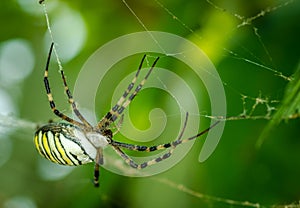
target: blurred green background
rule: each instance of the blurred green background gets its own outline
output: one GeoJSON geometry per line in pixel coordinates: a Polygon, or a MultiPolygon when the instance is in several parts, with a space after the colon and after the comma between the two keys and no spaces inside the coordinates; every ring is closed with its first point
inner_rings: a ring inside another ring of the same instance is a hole
{"type": "MultiPolygon", "coordinates": [[[[93,164],[72,168],[51,164],[37,154],[32,142],[35,126],[44,124],[50,119],[59,120],[52,115],[43,87],[43,73],[50,41],[42,6],[35,0],[0,1],[0,114],[0,207],[20,207],[25,208],[48,207],[243,207],[248,203],[235,204],[222,199],[231,199],[236,201],[257,203],[263,206],[290,204],[296,205],[300,199],[300,156],[299,119],[288,119],[273,128],[260,148],[256,148],[257,141],[266,126],[282,102],[285,89],[297,67],[300,55],[300,1],[230,1],[178,0],[126,1],[149,30],[162,31],[176,34],[192,41],[205,51],[216,67],[224,84],[227,98],[228,117],[234,118],[226,121],[225,131],[217,148],[210,158],[203,163],[198,163],[198,156],[204,141],[198,140],[192,149],[182,161],[167,171],[158,175],[145,178],[133,178],[121,176],[101,169],[101,186],[98,190],[94,188],[91,181],[93,170],[93,164]],[[240,120],[240,115],[246,116],[240,120]]],[[[46,0],[54,38],[58,45],[58,49],[71,90],[82,66],[86,60],[94,51],[107,42],[122,35],[145,30],[122,1],[85,1],[81,0],[67,1],[46,0]]],[[[172,132],[172,125],[178,125],[179,113],[176,103],[168,94],[160,90],[150,90],[146,89],[132,104],[130,112],[131,119],[138,128],[143,129],[149,128],[150,124],[147,114],[155,107],[159,107],[166,111],[169,124],[166,131],[172,132]]],[[[122,78],[135,70],[141,57],[135,57],[123,65],[122,71],[112,70],[99,90],[97,96],[97,117],[101,118],[109,109],[115,87],[122,78]]],[[[168,67],[189,83],[201,105],[200,112],[209,116],[210,105],[208,99],[200,96],[203,92],[201,81],[196,79],[192,71],[185,70],[181,64],[169,59],[161,62],[160,66],[168,67]]],[[[53,71],[50,75],[51,85],[58,106],[68,115],[71,111],[63,91],[63,87],[53,58],[53,71]]],[[[209,125],[209,120],[203,116],[197,116],[203,121],[199,129],[203,129],[209,125]]],[[[158,138],[155,143],[167,142],[176,138],[158,138]]],[[[126,140],[120,136],[115,136],[117,140],[126,140]]]]}

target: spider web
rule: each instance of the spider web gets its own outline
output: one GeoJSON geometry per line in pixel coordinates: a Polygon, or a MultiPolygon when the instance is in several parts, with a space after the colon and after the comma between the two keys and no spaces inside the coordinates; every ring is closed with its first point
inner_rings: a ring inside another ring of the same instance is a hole
{"type": "MultiPolygon", "coordinates": [[[[282,59],[276,54],[276,50],[269,42],[270,34],[266,33],[266,23],[270,16],[278,16],[282,17],[282,13],[300,7],[297,0],[279,1],[267,1],[257,5],[248,12],[242,7],[233,7],[225,2],[207,0],[195,5],[191,5],[186,11],[192,11],[192,20],[187,17],[187,13],[181,12],[177,8],[184,5],[174,1],[153,0],[147,2],[147,7],[152,8],[160,13],[163,20],[170,23],[170,28],[160,28],[153,25],[149,19],[154,19],[155,15],[150,17],[145,13],[140,12],[139,9],[145,2],[140,1],[136,2],[123,0],[117,3],[135,19],[135,24],[144,31],[161,30],[187,37],[202,48],[213,61],[221,76],[228,100],[228,117],[213,116],[205,112],[195,116],[212,119],[221,119],[227,121],[228,129],[232,128],[230,136],[225,132],[223,141],[233,140],[232,145],[239,140],[245,140],[248,145],[244,151],[251,151],[257,157],[257,149],[247,149],[253,144],[270,151],[270,143],[274,138],[270,139],[270,133],[280,125],[283,120],[291,122],[299,118],[299,75],[300,68],[296,66],[296,62],[281,64],[282,59]],[[221,39],[213,39],[213,32],[208,33],[198,28],[205,27],[205,23],[198,18],[208,21],[215,18],[215,22],[209,22],[216,25],[212,28],[220,28],[228,19],[232,26],[223,33],[218,33],[221,39]],[[265,85],[255,85],[256,78],[263,76],[273,85],[278,84],[277,87],[269,88],[265,85]],[[247,44],[242,38],[248,38],[256,45],[247,44]],[[209,42],[214,50],[210,51],[204,42],[209,42]],[[206,16],[205,10],[210,11],[214,16],[206,16]],[[201,9],[202,14],[197,13],[196,5],[201,9]],[[244,126],[242,122],[252,123],[244,126]],[[247,81],[253,84],[243,85],[247,81]],[[256,131],[260,128],[259,133],[251,133],[256,131]],[[252,138],[247,140],[248,133],[252,138]],[[244,69],[250,73],[244,74],[244,69]],[[250,74],[250,81],[246,78],[250,74]],[[263,145],[264,141],[268,144],[263,145]]],[[[238,198],[234,193],[222,193],[219,187],[229,185],[223,182],[229,178],[222,179],[219,173],[210,177],[219,182],[218,187],[209,188],[204,182],[205,189],[200,188],[189,181],[190,177],[186,178],[186,171],[193,179],[193,174],[198,174],[194,168],[196,153],[189,157],[191,168],[185,166],[181,164],[174,168],[174,172],[179,172],[178,176],[167,173],[151,178],[151,185],[158,186],[157,190],[163,189],[166,196],[175,197],[167,194],[170,192],[176,195],[179,191],[179,200],[174,204],[187,203],[184,195],[189,195],[191,203],[214,207],[299,207],[297,196],[287,196],[285,200],[258,200],[248,192],[238,198]]],[[[0,123],[2,128],[18,128],[34,130],[35,123],[10,117],[0,117],[0,123]]],[[[135,193],[133,198],[139,200],[139,204],[150,201],[146,197],[152,190],[143,191],[146,185],[133,185],[126,191],[139,190],[141,194],[135,193]]],[[[110,195],[103,193],[101,198],[123,208],[123,204],[110,195]]],[[[263,184],[260,180],[268,179],[269,173],[262,167],[258,172],[258,182],[263,184]]],[[[125,171],[130,171],[127,166],[108,157],[111,163],[115,162],[117,166],[125,171]]],[[[204,163],[198,166],[204,166],[197,178],[205,177],[205,168],[211,168],[204,163]]],[[[59,56],[55,50],[56,59],[60,69],[62,68],[59,56]]],[[[235,165],[226,167],[222,164],[214,163],[214,165],[230,169],[235,165]]],[[[214,158],[227,157],[227,155],[217,154],[214,158]]],[[[291,173],[291,170],[285,170],[285,176],[291,173]]],[[[152,36],[154,42],[164,49],[152,36]]],[[[290,57],[294,51],[297,56],[297,51],[290,50],[290,57]]],[[[241,156],[236,151],[234,158],[241,156]]],[[[147,188],[156,190],[147,183],[147,188]]],[[[243,191],[250,184],[245,183],[243,191]]],[[[289,185],[288,190],[297,185],[289,185]]],[[[241,187],[232,187],[233,191],[241,187]]],[[[275,157],[276,163],[281,160],[275,157]]],[[[280,158],[285,158],[285,155],[280,155],[280,158]]],[[[223,163],[233,163],[227,160],[223,163]]],[[[281,21],[288,22],[289,18],[281,21]]],[[[291,133],[288,137],[295,137],[291,133]]],[[[215,173],[221,169],[214,169],[215,173]]],[[[284,36],[283,41],[289,38],[284,36]]],[[[284,139],[282,135],[278,139],[284,139]]],[[[295,158],[298,154],[292,154],[295,158]]],[[[91,183],[87,183],[90,189],[91,183]]],[[[249,6],[253,4],[246,2],[249,6]]],[[[89,192],[91,198],[93,193],[89,192]]],[[[98,24],[93,27],[100,27],[98,24]]],[[[52,35],[51,39],[55,41],[52,35]]]]}
{"type": "MultiPolygon", "coordinates": [[[[254,53],[250,51],[252,49],[243,48],[249,54],[251,58],[246,58],[236,52],[227,48],[221,48],[226,52],[226,56],[229,56],[234,59],[240,60],[251,65],[255,66],[259,69],[268,71],[272,75],[279,77],[288,83],[294,79],[292,75],[287,75],[285,74],[275,67],[275,65],[269,51],[263,41],[259,33],[259,29],[253,24],[254,21],[265,16],[270,13],[287,6],[295,2],[292,0],[277,4],[277,5],[265,8],[260,11],[256,14],[249,17],[243,16],[237,13],[233,13],[224,8],[221,7],[211,1],[207,0],[207,3],[220,12],[229,14],[233,17],[237,19],[239,23],[236,26],[235,30],[239,30],[243,27],[250,27],[251,30],[253,30],[253,34],[257,39],[257,41],[261,46],[264,52],[267,57],[270,64],[259,63],[262,62],[254,53]],[[257,62],[258,59],[260,62],[257,62]]],[[[256,97],[246,95],[239,90],[232,87],[228,83],[224,81],[223,84],[239,95],[241,100],[242,106],[242,111],[237,115],[231,115],[221,119],[229,120],[252,119],[263,119],[270,120],[274,112],[279,101],[274,99],[274,100],[268,98],[268,96],[263,96],[261,91],[257,92],[259,97],[256,97]],[[265,113],[261,112],[254,116],[256,109],[261,106],[265,106],[265,113]]],[[[160,7],[174,20],[183,27],[189,32],[196,36],[196,38],[200,40],[204,38],[199,35],[190,27],[175,14],[158,0],[154,0],[156,4],[160,7]]],[[[144,30],[149,31],[147,27],[140,18],[125,0],[122,0],[123,3],[137,20],[144,30]]],[[[286,115],[285,119],[293,119],[299,117],[299,113],[291,113],[290,115],[286,115]]],[[[217,116],[201,115],[203,116],[207,116],[211,118],[219,119],[221,118],[217,116]]],[[[152,38],[156,44],[160,45],[158,41],[153,36],[152,38]]]]}
{"type": "MultiPolygon", "coordinates": [[[[229,94],[233,94],[239,101],[228,102],[229,107],[235,102],[240,104],[240,111],[229,111],[228,117],[213,116],[206,114],[198,115],[205,117],[215,119],[223,119],[227,121],[250,120],[264,120],[268,122],[261,134],[256,143],[257,147],[261,146],[272,130],[273,130],[283,121],[299,118],[299,72],[300,68],[295,64],[285,71],[282,67],[276,65],[277,60],[273,56],[273,52],[269,50],[270,46],[265,43],[265,38],[261,33],[262,29],[257,22],[261,21],[269,15],[273,15],[280,11],[297,5],[295,0],[271,2],[271,6],[265,6],[251,15],[244,15],[226,8],[225,6],[214,1],[206,0],[206,3],[220,15],[225,17],[230,16],[236,24],[229,33],[233,31],[236,33],[243,33],[246,29],[256,41],[257,46],[260,51],[259,55],[256,54],[255,49],[250,46],[239,45],[239,49],[232,49],[229,47],[223,47],[223,45],[213,45],[223,51],[223,56],[230,59],[243,64],[262,76],[267,76],[268,79],[279,81],[282,85],[277,89],[278,93],[270,93],[268,89],[258,88],[256,94],[248,94],[247,90],[235,86],[229,81],[223,78],[223,83],[229,94]],[[284,94],[283,98],[280,94],[284,94]]],[[[168,179],[159,178],[155,178],[156,181],[182,192],[208,202],[209,205],[236,207],[299,207],[298,203],[294,203],[289,205],[271,205],[267,206],[259,203],[246,201],[240,201],[224,198],[206,195],[188,188],[185,185],[179,184],[168,179]]],[[[185,22],[184,18],[173,12],[171,7],[158,0],[154,0],[155,4],[172,20],[181,28],[192,37],[195,42],[200,42],[206,39],[201,34],[201,33],[185,22]]],[[[126,0],[121,0],[145,31],[151,31],[143,20],[143,16],[133,9],[126,0]]],[[[154,43],[159,44],[154,37],[153,36],[154,43]]],[[[241,76],[241,72],[237,72],[237,76],[241,76]]]]}
{"type": "MultiPolygon", "coordinates": [[[[298,108],[297,92],[298,90],[297,84],[298,84],[297,80],[298,74],[295,75],[291,72],[290,74],[280,71],[279,67],[276,66],[271,55],[260,34],[259,29],[255,26],[254,22],[259,19],[264,17],[271,13],[293,4],[295,0],[274,3],[275,5],[264,8],[252,16],[244,16],[238,13],[232,12],[208,0],[206,2],[221,13],[228,14],[239,21],[233,30],[240,30],[244,27],[249,27],[256,38],[258,43],[265,54],[266,58],[269,63],[265,63],[261,58],[256,55],[248,48],[241,46],[244,51],[250,56],[250,58],[246,58],[233,50],[226,48],[222,48],[227,56],[232,58],[254,66],[253,70],[264,70],[268,72],[270,76],[277,76],[290,86],[286,91],[295,91],[294,99],[287,96],[282,100],[288,100],[288,102],[294,102],[293,107],[286,112],[285,107],[282,102],[267,95],[263,95],[261,90],[257,91],[258,96],[256,97],[245,94],[238,89],[231,86],[229,82],[223,81],[224,86],[225,86],[235,93],[239,95],[242,106],[241,112],[235,115],[230,115],[225,118],[221,118],[227,120],[238,120],[251,119],[255,120],[259,119],[272,120],[275,114],[275,119],[277,124],[282,120],[295,119],[299,117],[298,108]],[[256,113],[256,109],[263,107],[266,111],[256,113]],[[284,110],[286,114],[279,113],[284,110]],[[276,115],[275,113],[279,111],[276,115]]],[[[160,1],[154,0],[157,5],[162,9],[174,20],[199,40],[204,39],[199,34],[190,27],[182,20],[178,17],[160,1]]],[[[121,0],[146,31],[150,31],[143,22],[125,0],[121,0]]],[[[216,119],[221,119],[219,116],[200,115],[216,119]]],[[[158,44],[159,44],[154,37],[152,38],[158,44]]],[[[296,70],[292,68],[291,71],[296,70]]]]}
{"type": "MultiPolygon", "coordinates": [[[[298,92],[299,86],[297,73],[293,75],[293,68],[289,69],[290,73],[285,71],[280,67],[276,65],[277,60],[271,55],[273,54],[260,31],[262,30],[258,22],[268,16],[294,5],[295,1],[272,2],[270,6],[258,6],[253,15],[245,15],[226,8],[226,5],[219,4],[209,0],[206,1],[206,8],[212,10],[214,15],[217,16],[217,23],[222,23],[218,16],[230,21],[231,27],[222,34],[226,40],[222,40],[212,39],[204,32],[191,26],[184,20],[184,16],[180,16],[173,11],[172,7],[158,0],[154,0],[152,3],[161,10],[166,21],[172,21],[172,26],[179,28],[195,43],[204,47],[204,49],[217,65],[224,86],[228,97],[230,97],[230,101],[228,101],[229,111],[226,117],[218,115],[213,116],[204,112],[196,116],[212,119],[219,119],[230,122],[245,120],[260,120],[267,121],[268,123],[257,141],[256,145],[260,146],[271,131],[283,120],[295,119],[299,117],[298,109],[299,97],[298,92]],[[253,76],[252,84],[255,82],[254,78],[258,76],[265,76],[269,79],[280,83],[280,87],[276,89],[282,93],[270,93],[270,89],[265,89],[264,85],[255,86],[249,85],[244,88],[234,83],[236,76],[241,76],[242,72],[233,68],[240,65],[245,66],[253,76]],[[246,45],[242,40],[235,40],[236,34],[245,35],[255,43],[255,46],[246,45]],[[214,47],[219,54],[214,57],[214,53],[209,51],[208,47],[204,43],[205,41],[209,41],[211,45],[209,47],[214,47]],[[224,67],[223,59],[229,60],[232,68],[224,67]],[[231,77],[221,76],[226,73],[222,70],[232,70],[231,77]],[[230,106],[237,106],[233,111],[230,106]],[[223,42],[232,42],[231,45],[223,42]],[[286,94],[283,98],[281,94],[286,94]],[[287,90],[284,86],[288,86],[287,90]]],[[[154,177],[155,181],[204,201],[212,206],[218,206],[218,205],[234,207],[269,207],[256,202],[242,201],[208,195],[199,192],[189,188],[185,185],[179,184],[168,179],[154,177]]],[[[136,20],[143,30],[149,33],[154,43],[158,45],[164,52],[164,48],[159,42],[150,32],[153,28],[147,25],[145,17],[135,9],[136,5],[125,0],[122,0],[122,3],[136,20]]],[[[122,169],[126,172],[130,171],[127,166],[112,160],[111,163],[117,163],[118,169],[122,169]]],[[[56,50],[54,50],[59,68],[63,69],[56,50]]],[[[48,29],[53,42],[54,40],[49,23],[47,18],[48,29]]],[[[46,6],[44,7],[46,18],[47,16],[46,6]]],[[[294,207],[298,204],[285,205],[294,207]]],[[[182,54],[187,53],[182,50],[182,54]]]]}

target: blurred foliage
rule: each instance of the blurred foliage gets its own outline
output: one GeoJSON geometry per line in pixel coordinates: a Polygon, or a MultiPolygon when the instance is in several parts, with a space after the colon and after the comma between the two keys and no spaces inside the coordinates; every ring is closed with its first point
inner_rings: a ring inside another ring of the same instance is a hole
{"type": "Polygon", "coordinates": [[[262,145],[262,144],[264,140],[272,129],[276,128],[278,124],[282,121],[286,121],[290,119],[297,118],[299,117],[300,99],[300,81],[300,68],[298,65],[298,67],[292,79],[292,80],[286,88],[282,104],[278,109],[276,113],[271,120],[262,133],[258,141],[258,146],[262,145]]]}
{"type": "MultiPolygon", "coordinates": [[[[101,188],[95,189],[92,184],[93,165],[59,169],[55,165],[45,168],[49,162],[39,157],[33,145],[34,123],[39,126],[51,119],[59,120],[53,116],[43,89],[43,71],[50,42],[42,7],[34,0],[0,1],[0,22],[2,31],[0,35],[0,60],[3,55],[3,48],[9,40],[23,40],[28,44],[35,63],[31,73],[17,80],[4,80],[3,69],[0,68],[0,92],[10,97],[12,104],[5,104],[4,96],[0,97],[1,113],[7,114],[3,106],[15,106],[14,111],[7,113],[20,121],[20,128],[9,127],[4,117],[0,126],[0,207],[151,207],[245,207],[248,203],[232,204],[229,199],[245,202],[247,201],[266,206],[288,204],[295,205],[300,199],[300,156],[299,119],[295,118],[280,122],[267,136],[268,138],[259,149],[255,148],[255,144],[274,113],[280,105],[285,92],[290,92],[293,85],[288,79],[293,77],[298,79],[298,75],[292,76],[299,62],[300,48],[300,1],[278,1],[274,0],[262,1],[220,1],[190,0],[137,1],[129,0],[127,2],[148,29],[173,33],[191,40],[205,51],[216,67],[224,83],[227,99],[228,120],[221,140],[216,150],[208,160],[201,164],[197,160],[203,141],[197,141],[192,149],[182,161],[169,170],[156,176],[144,178],[133,178],[121,176],[101,169],[101,188]],[[55,170],[60,177],[50,180],[47,175],[49,168],[55,170]],[[206,194],[213,197],[201,197],[193,192],[206,194]],[[190,192],[173,184],[183,184],[190,192]],[[27,121],[31,125],[23,125],[21,121],[27,121]],[[168,179],[171,183],[163,183],[164,179],[168,179]],[[216,200],[218,197],[229,200],[216,200]]],[[[61,34],[56,40],[63,57],[63,64],[71,89],[82,66],[90,55],[102,45],[122,35],[145,30],[121,1],[46,0],[50,19],[62,26],[53,26],[52,31],[54,35],[61,34]],[[77,25],[78,21],[72,17],[80,18],[84,25],[77,25]],[[64,51],[72,51],[64,57],[64,51]],[[68,20],[69,15],[77,13],[68,20]]],[[[158,105],[172,115],[179,111],[171,112],[169,105],[177,105],[170,96],[159,90],[146,90],[132,104],[130,112],[133,122],[142,129],[150,125],[148,118],[149,111],[158,105]]],[[[110,108],[110,102],[114,87],[127,74],[134,71],[138,58],[127,64],[122,71],[113,70],[107,75],[103,90],[97,92],[97,117],[101,118],[110,108]]],[[[168,65],[191,85],[200,103],[202,86],[193,73],[182,69],[180,64],[162,61],[161,65],[168,65]]],[[[52,90],[59,106],[65,113],[70,111],[58,73],[51,73],[52,90]]],[[[200,110],[209,112],[209,102],[204,100],[200,110]]],[[[25,64],[14,73],[14,77],[24,72],[25,64]]],[[[200,129],[204,129],[210,123],[205,117],[200,129]]],[[[15,63],[23,57],[16,49],[15,63]]],[[[162,138],[159,142],[169,141],[173,138],[162,138]]],[[[56,67],[54,60],[52,67],[56,67]]]]}

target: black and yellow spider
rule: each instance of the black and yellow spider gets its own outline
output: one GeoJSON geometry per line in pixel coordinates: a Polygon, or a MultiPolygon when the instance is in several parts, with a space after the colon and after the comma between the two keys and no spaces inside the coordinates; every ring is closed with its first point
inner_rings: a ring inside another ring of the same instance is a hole
{"type": "Polygon", "coordinates": [[[139,84],[131,94],[130,93],[134,87],[146,56],[144,55],[136,73],[134,78],[117,103],[99,122],[96,126],[92,126],[82,115],[77,108],[76,104],[73,99],[71,91],[69,90],[63,70],[60,71],[66,94],[76,116],[79,118],[80,122],[73,119],[67,116],[57,109],[51,93],[48,77],[49,64],[54,44],[52,42],[47,60],[44,78],[44,83],[51,109],[55,115],[69,123],[50,123],[38,129],[35,134],[34,141],[36,147],[38,151],[42,156],[51,161],[58,164],[74,166],[95,162],[94,175],[94,186],[99,187],[99,166],[104,163],[103,156],[103,148],[109,145],[124,159],[127,164],[136,169],[141,169],[166,159],[170,157],[173,151],[178,145],[194,139],[206,133],[212,128],[219,123],[218,121],[208,128],[192,137],[186,139],[182,139],[183,134],[187,123],[188,114],[186,114],[185,122],[178,138],[174,141],[169,143],[148,147],[120,142],[113,140],[113,134],[110,127],[112,123],[116,121],[130,103],[140,91],[156,64],[159,58],[155,60],[145,77],[139,84]],[[135,162],[126,154],[122,151],[122,147],[129,150],[150,152],[170,148],[170,151],[155,159],[139,164],[135,162]]]}

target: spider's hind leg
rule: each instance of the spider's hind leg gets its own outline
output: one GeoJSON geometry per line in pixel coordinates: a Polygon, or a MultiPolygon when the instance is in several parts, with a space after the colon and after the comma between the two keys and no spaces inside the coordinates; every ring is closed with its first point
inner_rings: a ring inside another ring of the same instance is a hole
{"type": "Polygon", "coordinates": [[[144,162],[140,164],[138,164],[133,160],[125,153],[118,147],[114,146],[113,145],[114,150],[118,153],[117,154],[121,156],[127,164],[133,168],[138,169],[143,169],[149,166],[153,165],[166,159],[170,157],[172,154],[174,150],[174,148],[173,148],[169,151],[161,156],[151,160],[144,162]]]}
{"type": "Polygon", "coordinates": [[[170,157],[178,145],[188,142],[197,138],[201,136],[206,133],[217,125],[221,121],[217,121],[209,127],[195,135],[191,137],[184,139],[182,139],[182,137],[186,128],[187,124],[188,117],[188,113],[186,113],[186,117],[183,128],[182,129],[178,137],[175,141],[150,147],[137,145],[114,141],[112,140],[111,144],[116,152],[124,159],[127,164],[136,169],[142,169],[149,166],[153,165],[166,159],[170,157]],[[149,152],[166,149],[170,148],[169,151],[158,157],[140,164],[138,164],[131,159],[127,154],[123,152],[120,148],[125,148],[129,150],[138,151],[149,152]]]}

